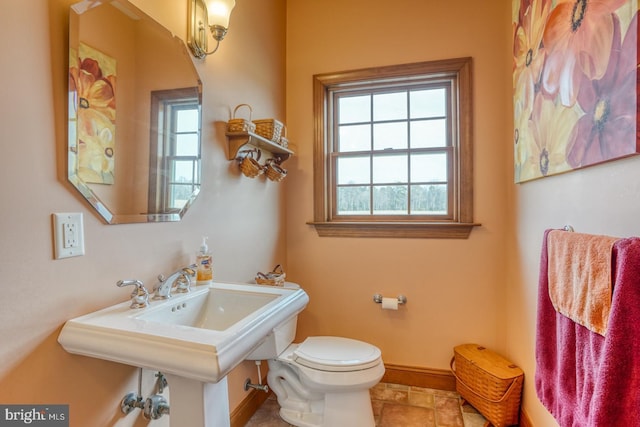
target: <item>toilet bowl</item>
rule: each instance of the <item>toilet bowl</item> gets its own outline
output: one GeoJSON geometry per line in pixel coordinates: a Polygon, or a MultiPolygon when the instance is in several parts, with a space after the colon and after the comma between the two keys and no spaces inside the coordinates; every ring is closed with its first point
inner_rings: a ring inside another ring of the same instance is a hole
{"type": "Polygon", "coordinates": [[[291,344],[276,357],[268,360],[269,370],[267,380],[270,387],[276,395],[280,408],[280,415],[286,422],[299,427],[340,427],[344,426],[371,427],[375,426],[369,389],[380,381],[385,371],[380,350],[373,345],[360,341],[346,338],[321,336],[308,338],[299,344],[291,344]]]}
{"type": "MultiPolygon", "coordinates": [[[[269,387],[275,394],[280,407],[280,416],[289,424],[299,427],[374,427],[375,425],[369,389],[381,380],[385,371],[380,349],[368,343],[348,338],[325,336],[310,337],[298,344],[293,343],[297,327],[297,315],[294,315],[271,332],[260,345],[249,354],[245,359],[258,361],[267,360],[269,368],[267,379],[269,387]]],[[[284,286],[298,288],[298,285],[286,282],[284,286]]]]}

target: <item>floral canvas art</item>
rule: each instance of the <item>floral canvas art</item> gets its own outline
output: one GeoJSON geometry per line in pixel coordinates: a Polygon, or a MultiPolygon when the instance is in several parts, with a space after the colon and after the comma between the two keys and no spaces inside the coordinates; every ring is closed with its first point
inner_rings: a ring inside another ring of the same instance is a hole
{"type": "Polygon", "coordinates": [[[513,30],[513,74],[515,181],[522,182],[573,170],[638,153],[638,107],[637,0],[513,0],[512,18],[513,30]]]}
{"type": "Polygon", "coordinates": [[[86,183],[114,184],[115,150],[115,130],[116,110],[115,106],[116,80],[116,60],[84,44],[80,43],[78,52],[70,51],[70,60],[69,91],[74,100],[69,104],[76,107],[69,112],[70,120],[74,125],[73,131],[75,135],[76,145],[70,154],[70,161],[75,161],[75,169],[79,178],[86,183]]]}

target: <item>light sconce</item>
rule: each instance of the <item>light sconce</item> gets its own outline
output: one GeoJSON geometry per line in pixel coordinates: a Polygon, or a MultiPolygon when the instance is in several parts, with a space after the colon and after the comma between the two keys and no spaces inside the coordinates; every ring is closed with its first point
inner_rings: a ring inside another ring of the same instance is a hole
{"type": "Polygon", "coordinates": [[[217,51],[221,40],[225,37],[228,29],[230,14],[235,5],[235,0],[205,0],[189,0],[189,19],[187,44],[196,58],[201,59],[217,51]],[[212,51],[208,51],[208,46],[207,27],[210,31],[213,38],[216,42],[216,46],[212,51]]]}

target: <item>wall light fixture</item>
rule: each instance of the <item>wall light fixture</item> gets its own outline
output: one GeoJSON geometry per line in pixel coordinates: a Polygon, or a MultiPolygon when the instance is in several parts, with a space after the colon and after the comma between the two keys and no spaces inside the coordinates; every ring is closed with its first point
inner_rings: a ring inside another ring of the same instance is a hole
{"type": "Polygon", "coordinates": [[[202,59],[218,50],[221,39],[222,41],[228,30],[230,14],[235,5],[235,0],[205,0],[189,0],[188,18],[189,16],[187,44],[196,58],[202,59]],[[208,47],[207,26],[210,31],[214,40],[217,42],[214,50],[208,51],[208,47]]]}

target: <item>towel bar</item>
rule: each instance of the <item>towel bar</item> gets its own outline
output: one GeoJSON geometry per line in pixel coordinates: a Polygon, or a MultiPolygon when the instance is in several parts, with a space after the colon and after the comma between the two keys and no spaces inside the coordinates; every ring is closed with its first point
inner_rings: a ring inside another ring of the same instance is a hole
{"type": "Polygon", "coordinates": [[[564,231],[573,232],[574,232],[574,228],[570,225],[565,225],[563,228],[564,231]]]}

